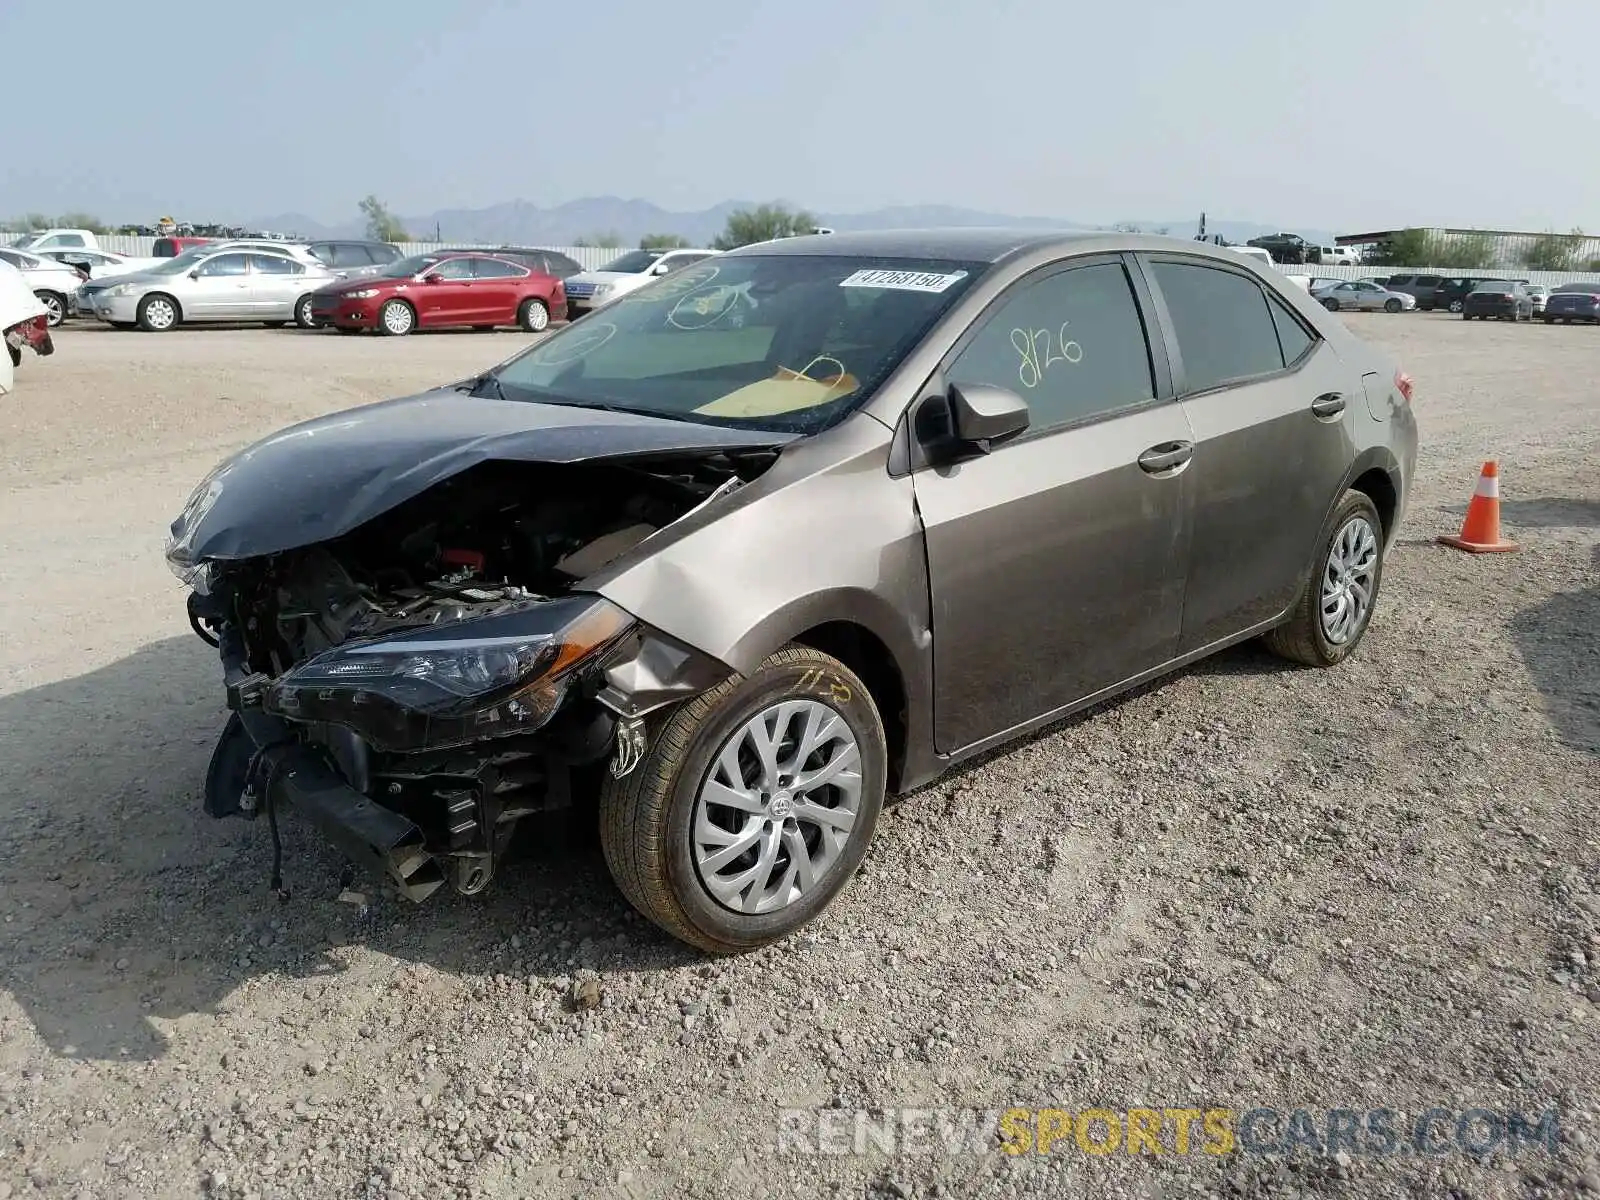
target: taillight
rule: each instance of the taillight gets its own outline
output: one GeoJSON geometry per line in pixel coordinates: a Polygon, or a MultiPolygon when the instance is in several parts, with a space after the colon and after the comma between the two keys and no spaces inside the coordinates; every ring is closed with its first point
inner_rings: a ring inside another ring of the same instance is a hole
{"type": "Polygon", "coordinates": [[[1413,398],[1414,382],[1411,376],[1403,371],[1397,370],[1395,376],[1395,385],[1407,404],[1411,404],[1413,398]]]}

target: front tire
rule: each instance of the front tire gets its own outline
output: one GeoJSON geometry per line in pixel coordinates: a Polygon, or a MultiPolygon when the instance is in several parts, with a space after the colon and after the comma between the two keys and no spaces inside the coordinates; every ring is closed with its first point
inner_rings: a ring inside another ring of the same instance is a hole
{"type": "Polygon", "coordinates": [[[1394,299],[1385,300],[1383,307],[1385,312],[1393,314],[1401,311],[1403,307],[1401,301],[1394,299]]]}
{"type": "Polygon", "coordinates": [[[402,336],[410,334],[415,327],[416,319],[415,311],[408,303],[398,300],[389,300],[379,310],[377,326],[380,333],[391,336],[402,336]]]}
{"type": "Polygon", "coordinates": [[[635,769],[620,780],[606,777],[600,796],[600,833],[608,868],[623,894],[638,911],[679,940],[716,955],[743,952],[783,939],[816,917],[849,882],[869,846],[883,802],[887,772],[887,745],[880,715],[864,683],[841,662],[808,647],[790,646],[770,656],[750,676],[736,676],[681,706],[654,729],[651,748],[635,769]]]}
{"type": "Polygon", "coordinates": [[[143,298],[137,308],[137,323],[140,329],[149,332],[164,332],[169,331],[181,322],[181,312],[176,301],[164,294],[152,294],[143,298]]]}
{"type": "Polygon", "coordinates": [[[517,323],[524,331],[532,333],[542,332],[549,326],[550,320],[549,308],[542,301],[532,297],[523,301],[518,310],[517,323]]]}
{"type": "Polygon", "coordinates": [[[1265,635],[1264,644],[1275,654],[1306,666],[1331,667],[1346,659],[1363,638],[1377,602],[1382,573],[1383,527],[1375,505],[1365,493],[1347,490],[1326,526],[1318,545],[1315,569],[1285,622],[1265,635]]]}

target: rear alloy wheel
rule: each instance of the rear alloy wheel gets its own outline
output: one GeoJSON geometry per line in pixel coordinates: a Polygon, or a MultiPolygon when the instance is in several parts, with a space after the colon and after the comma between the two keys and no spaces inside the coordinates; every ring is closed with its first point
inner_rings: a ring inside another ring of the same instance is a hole
{"type": "Polygon", "coordinates": [[[416,319],[414,310],[406,302],[398,300],[390,300],[383,305],[379,313],[378,330],[385,335],[402,336],[412,332],[416,319]]]}
{"type": "Polygon", "coordinates": [[[1288,620],[1263,638],[1268,648],[1282,657],[1308,666],[1327,667],[1338,664],[1354,650],[1366,632],[1377,600],[1382,573],[1382,522],[1372,501],[1366,494],[1354,490],[1346,492],[1328,523],[1319,547],[1314,571],[1292,609],[1288,620]]]}
{"type": "Polygon", "coordinates": [[[137,324],[143,330],[149,332],[163,332],[171,330],[179,323],[180,315],[176,301],[165,295],[153,294],[141,300],[137,309],[137,324]]]}
{"type": "Polygon", "coordinates": [[[306,294],[297,301],[293,311],[293,320],[298,328],[308,330],[317,328],[317,323],[313,316],[312,309],[312,294],[306,294]]]}
{"type": "Polygon", "coordinates": [[[1383,307],[1384,311],[1391,314],[1400,312],[1402,309],[1402,304],[1400,300],[1391,298],[1385,301],[1383,307]]]}
{"type": "Polygon", "coordinates": [[[1449,304],[1448,311],[1455,313],[1463,311],[1464,305],[1462,300],[1452,300],[1449,304]]]}
{"type": "Polygon", "coordinates": [[[517,322],[520,328],[528,332],[541,332],[548,328],[550,321],[549,309],[541,300],[530,298],[523,301],[517,313],[517,322]]]}
{"type": "Polygon", "coordinates": [[[64,297],[57,293],[46,290],[35,291],[35,296],[46,309],[46,317],[48,326],[53,328],[59,326],[66,320],[67,312],[67,302],[64,297]]]}
{"type": "Polygon", "coordinates": [[[677,708],[653,728],[650,748],[641,762],[621,779],[605,778],[600,797],[601,839],[610,872],[631,905],[673,936],[710,953],[729,954],[757,948],[788,936],[818,915],[850,881],[867,850],[882,806],[887,772],[887,746],[880,716],[863,683],[842,663],[809,647],[791,646],[770,656],[750,676],[736,676],[677,708]]]}

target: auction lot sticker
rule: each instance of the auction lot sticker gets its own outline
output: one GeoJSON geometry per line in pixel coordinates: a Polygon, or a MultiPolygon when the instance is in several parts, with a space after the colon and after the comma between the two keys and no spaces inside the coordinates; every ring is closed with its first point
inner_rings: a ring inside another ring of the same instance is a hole
{"type": "Polygon", "coordinates": [[[930,293],[940,293],[966,277],[967,272],[961,271],[949,274],[887,269],[864,269],[856,272],[841,281],[839,287],[857,287],[900,290],[930,293]]]}

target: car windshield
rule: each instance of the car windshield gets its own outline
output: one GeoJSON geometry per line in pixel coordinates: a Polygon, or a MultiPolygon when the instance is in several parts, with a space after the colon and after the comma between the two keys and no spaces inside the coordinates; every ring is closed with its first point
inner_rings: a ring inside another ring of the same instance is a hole
{"type": "Polygon", "coordinates": [[[627,295],[506,363],[494,374],[508,398],[595,407],[747,428],[810,433],[826,428],[859,406],[986,268],[981,263],[793,254],[729,256],[683,269],[627,295]]]}
{"type": "Polygon", "coordinates": [[[641,250],[629,251],[600,267],[600,271],[622,273],[639,273],[645,271],[664,253],[658,250],[641,250]]]}
{"type": "Polygon", "coordinates": [[[215,248],[209,247],[191,249],[173,257],[156,266],[150,267],[146,273],[163,276],[179,275],[193,269],[201,262],[215,252],[215,248]]]}
{"type": "Polygon", "coordinates": [[[441,261],[440,255],[413,255],[392,263],[379,273],[380,278],[412,278],[419,275],[424,271],[441,261]]]}

